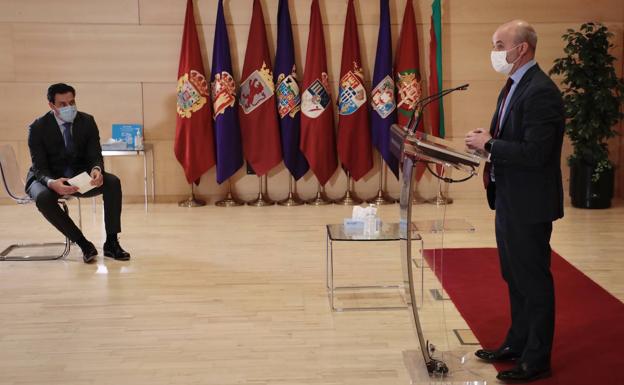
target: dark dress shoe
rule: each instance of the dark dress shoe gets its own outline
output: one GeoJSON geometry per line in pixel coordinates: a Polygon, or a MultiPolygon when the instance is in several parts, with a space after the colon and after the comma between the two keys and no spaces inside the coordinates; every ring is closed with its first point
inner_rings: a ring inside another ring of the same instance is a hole
{"type": "Polygon", "coordinates": [[[549,365],[539,366],[530,366],[524,363],[523,363],[510,370],[500,371],[496,378],[504,382],[518,383],[523,382],[529,382],[548,377],[551,375],[551,370],[549,365]]]}
{"type": "Polygon", "coordinates": [[[92,242],[86,241],[87,242],[79,246],[83,254],[83,259],[84,263],[90,263],[95,262],[97,258],[98,252],[92,242]]]}
{"type": "Polygon", "coordinates": [[[508,361],[512,361],[518,359],[521,354],[513,350],[509,346],[505,346],[495,350],[480,349],[475,352],[475,354],[477,357],[485,361],[492,362],[508,361]]]}
{"type": "Polygon", "coordinates": [[[113,258],[116,260],[126,261],[130,259],[130,254],[123,249],[118,242],[113,242],[111,243],[105,243],[103,247],[104,256],[113,258]]]}

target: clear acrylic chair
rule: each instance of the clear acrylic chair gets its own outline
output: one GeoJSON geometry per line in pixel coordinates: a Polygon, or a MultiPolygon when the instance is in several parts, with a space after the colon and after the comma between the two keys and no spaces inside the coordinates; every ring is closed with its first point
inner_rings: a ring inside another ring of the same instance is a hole
{"type": "MultiPolygon", "coordinates": [[[[66,257],[70,251],[71,242],[67,237],[64,242],[32,243],[22,243],[12,244],[0,252],[0,261],[28,261],[57,260],[66,257]],[[17,252],[25,250],[43,250],[48,249],[58,246],[63,248],[61,253],[39,255],[38,253],[29,254],[13,254],[13,252],[17,252]]],[[[16,156],[12,146],[8,145],[0,145],[0,176],[5,189],[9,197],[18,204],[27,204],[35,202],[25,192],[25,185],[24,181],[20,175],[20,171],[16,156]]],[[[69,213],[67,201],[71,199],[78,199],[79,213],[79,227],[82,228],[82,223],[80,201],[77,197],[69,195],[58,198],[58,202],[66,213],[69,213]]]]}

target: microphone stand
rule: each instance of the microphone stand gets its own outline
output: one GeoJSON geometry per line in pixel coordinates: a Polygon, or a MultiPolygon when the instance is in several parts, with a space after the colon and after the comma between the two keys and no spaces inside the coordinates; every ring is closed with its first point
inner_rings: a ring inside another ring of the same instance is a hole
{"type": "MultiPolygon", "coordinates": [[[[418,127],[422,119],[423,112],[425,107],[433,102],[438,100],[455,91],[463,91],[467,89],[470,84],[466,83],[457,87],[446,89],[422,99],[417,102],[414,113],[408,122],[405,128],[407,129],[408,135],[415,135],[418,127]]],[[[426,203],[433,203],[437,205],[449,204],[454,201],[450,198],[445,197],[442,193],[442,185],[440,179],[439,182],[438,191],[435,198],[429,200],[425,200],[426,203]]]]}
{"type": "Polygon", "coordinates": [[[443,90],[435,94],[422,99],[417,102],[414,113],[408,122],[406,126],[409,135],[414,135],[422,119],[422,114],[426,106],[435,101],[440,99],[449,94],[455,91],[461,90],[462,91],[468,88],[469,84],[464,84],[455,88],[447,89],[443,90]],[[412,124],[415,116],[416,117],[414,125],[412,124]]]}

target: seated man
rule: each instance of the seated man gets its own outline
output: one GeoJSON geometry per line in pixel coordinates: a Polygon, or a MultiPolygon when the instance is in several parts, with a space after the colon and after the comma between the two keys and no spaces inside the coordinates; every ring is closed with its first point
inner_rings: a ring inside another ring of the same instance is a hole
{"type": "Polygon", "coordinates": [[[82,249],[84,263],[94,262],[98,253],[94,245],[84,237],[83,233],[57,203],[59,197],[65,195],[74,195],[84,197],[91,197],[102,193],[104,205],[104,218],[107,237],[103,247],[104,255],[119,260],[130,260],[130,254],[122,249],[118,241],[117,235],[121,230],[120,222],[122,203],[122,194],[120,181],[116,176],[105,172],[99,139],[99,132],[93,116],[76,110],[75,89],[68,85],[60,83],[49,87],[47,97],[51,110],[30,124],[28,141],[32,162],[26,181],[26,191],[35,202],[39,210],[50,223],[82,249]],[[89,173],[92,179],[90,183],[96,187],[85,194],[78,193],[78,188],[67,184],[67,179],[83,172],[89,173]]]}

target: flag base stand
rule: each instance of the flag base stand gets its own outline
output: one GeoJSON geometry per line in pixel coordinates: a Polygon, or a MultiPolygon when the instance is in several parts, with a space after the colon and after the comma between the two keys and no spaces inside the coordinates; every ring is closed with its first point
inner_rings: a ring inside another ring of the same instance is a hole
{"type": "Polygon", "coordinates": [[[195,184],[191,183],[191,189],[190,196],[186,199],[179,202],[178,201],[178,206],[181,207],[185,207],[189,208],[196,207],[201,207],[206,205],[206,201],[199,199],[196,198],[194,194],[194,185],[195,184]]]}
{"type": "Polygon", "coordinates": [[[283,206],[291,207],[294,206],[299,206],[304,204],[304,202],[297,197],[292,191],[290,191],[288,197],[285,199],[278,202],[278,205],[283,206]]]}
{"type": "Polygon", "coordinates": [[[385,173],[387,179],[388,167],[383,158],[379,153],[380,165],[381,163],[379,174],[379,186],[377,194],[375,197],[367,201],[368,204],[383,205],[393,204],[398,202],[398,200],[393,198],[387,194],[384,190],[383,182],[385,173]]]}
{"type": "Polygon", "coordinates": [[[244,203],[233,197],[232,193],[228,192],[225,198],[222,200],[215,202],[215,206],[222,207],[231,207],[242,206],[244,203]]]}
{"type": "Polygon", "coordinates": [[[261,207],[270,206],[275,204],[275,202],[271,200],[263,194],[264,189],[263,186],[263,179],[267,185],[267,192],[268,190],[268,180],[266,175],[258,177],[259,185],[259,191],[258,195],[256,199],[246,203],[250,206],[261,207]]]}
{"type": "Polygon", "coordinates": [[[245,203],[241,201],[234,197],[232,193],[232,184],[230,178],[228,181],[228,191],[225,198],[219,201],[215,202],[215,206],[220,207],[232,207],[241,206],[245,203]]]}
{"type": "MultiPolygon", "coordinates": [[[[444,195],[443,191],[444,185],[441,179],[438,179],[438,190],[437,195],[433,198],[425,200],[425,203],[432,204],[434,204],[438,206],[444,205],[448,205],[453,203],[453,199],[444,195]]],[[[441,174],[445,174],[446,168],[441,169],[441,174]]]]}
{"type": "Polygon", "coordinates": [[[189,208],[196,207],[201,207],[206,205],[206,201],[199,199],[198,199],[194,197],[196,196],[192,195],[186,199],[179,202],[178,201],[178,206],[181,207],[185,207],[189,208]]]}
{"type": "Polygon", "coordinates": [[[436,197],[429,199],[428,199],[423,202],[430,204],[434,204],[438,206],[443,205],[448,205],[453,203],[453,199],[449,197],[444,196],[443,194],[439,193],[436,197]]]}
{"type": "Polygon", "coordinates": [[[366,202],[368,203],[378,205],[387,205],[397,203],[397,200],[388,195],[382,190],[380,189],[375,197],[368,201],[366,202]]]}
{"type": "Polygon", "coordinates": [[[349,172],[346,170],[347,184],[347,189],[344,196],[338,200],[333,202],[339,205],[350,206],[358,205],[362,203],[362,200],[358,198],[352,190],[353,185],[353,181],[349,172]]]}
{"type": "Polygon", "coordinates": [[[354,195],[356,194],[351,193],[350,189],[346,191],[345,196],[335,202],[335,204],[347,206],[351,206],[358,205],[362,203],[362,200],[361,200],[354,195]]]}
{"type": "Polygon", "coordinates": [[[296,192],[294,192],[296,185],[296,180],[293,184],[294,179],[295,178],[291,176],[289,180],[289,193],[287,197],[287,198],[278,202],[278,205],[283,206],[291,207],[294,206],[299,206],[305,203],[297,196],[296,192]]]}
{"type": "Polygon", "coordinates": [[[253,201],[247,202],[247,205],[252,206],[259,207],[270,206],[275,205],[275,202],[270,200],[270,199],[264,197],[264,195],[260,191],[257,198],[253,201]]]}
{"type": "Polygon", "coordinates": [[[331,204],[334,202],[330,201],[320,189],[312,200],[306,202],[307,205],[320,206],[331,204]]]}

